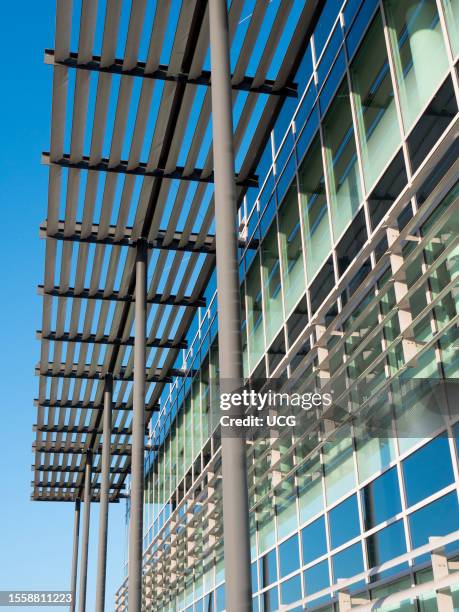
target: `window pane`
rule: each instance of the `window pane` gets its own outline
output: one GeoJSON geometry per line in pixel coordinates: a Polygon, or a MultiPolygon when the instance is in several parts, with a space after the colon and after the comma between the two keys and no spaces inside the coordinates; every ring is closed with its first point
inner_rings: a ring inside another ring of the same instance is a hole
{"type": "Polygon", "coordinates": [[[367,546],[369,567],[374,567],[379,565],[406,552],[406,544],[402,520],[397,522],[367,538],[367,546]]]}
{"type": "Polygon", "coordinates": [[[447,24],[448,31],[454,55],[457,55],[459,52],[459,0],[442,0],[444,8],[445,16],[447,24]]]}
{"type": "Polygon", "coordinates": [[[263,354],[264,348],[264,337],[262,315],[262,299],[260,273],[260,263],[259,254],[254,258],[254,262],[246,277],[247,322],[248,332],[249,358],[250,368],[252,369],[263,354]]]}
{"type": "Polygon", "coordinates": [[[325,527],[325,520],[323,516],[306,527],[302,531],[302,540],[303,562],[306,564],[321,556],[327,552],[327,547],[325,527]]]}
{"type": "Polygon", "coordinates": [[[339,578],[348,578],[363,572],[364,568],[362,550],[362,544],[359,542],[332,557],[334,579],[335,583],[339,578]]]}
{"type": "Polygon", "coordinates": [[[381,17],[377,15],[351,65],[352,91],[354,97],[365,178],[367,189],[371,187],[401,142],[393,91],[388,62],[381,17]]]}
{"type": "Polygon", "coordinates": [[[216,591],[216,608],[217,612],[223,612],[225,609],[225,586],[223,583],[216,591]]]}
{"type": "Polygon", "coordinates": [[[330,235],[325,188],[320,139],[317,135],[299,169],[301,201],[305,238],[307,275],[310,280],[320,268],[326,259],[331,247],[330,235]]]}
{"type": "Polygon", "coordinates": [[[409,130],[412,126],[416,117],[440,84],[448,67],[448,62],[445,49],[443,37],[435,0],[410,0],[403,2],[396,0],[384,0],[392,45],[405,130],[409,130]]]}
{"type": "MultiPolygon", "coordinates": [[[[393,583],[376,588],[371,591],[371,600],[374,601],[380,598],[382,599],[393,593],[395,593],[411,588],[411,580],[408,576],[407,578],[403,578],[393,583]]],[[[409,600],[405,600],[392,604],[383,604],[377,608],[384,612],[389,612],[393,611],[402,612],[415,612],[417,609],[416,603],[409,600]]]]}
{"type": "Polygon", "coordinates": [[[277,580],[277,572],[276,553],[276,549],[273,549],[262,558],[261,562],[263,581],[263,588],[271,584],[277,580]]]}
{"type": "Polygon", "coordinates": [[[296,570],[300,568],[299,549],[298,536],[296,535],[279,545],[280,578],[283,578],[296,570]]]}
{"type": "Polygon", "coordinates": [[[281,584],[281,604],[290,604],[301,599],[302,598],[301,583],[301,577],[302,576],[298,575],[294,577],[281,584]]]}
{"type": "Polygon", "coordinates": [[[360,534],[357,498],[355,494],[333,509],[329,513],[329,519],[331,542],[332,548],[336,548],[360,534]]]}
{"type": "Polygon", "coordinates": [[[393,468],[366,486],[362,492],[363,509],[365,526],[366,530],[370,529],[384,521],[389,519],[401,511],[401,504],[397,473],[395,468],[393,468]]]}
{"type": "Polygon", "coordinates": [[[310,568],[304,572],[305,582],[305,590],[307,595],[317,592],[330,586],[328,564],[326,560],[310,568]]]}
{"type": "Polygon", "coordinates": [[[288,316],[298,301],[305,291],[305,282],[302,241],[301,236],[297,187],[295,181],[288,191],[286,198],[279,208],[279,236],[281,253],[283,268],[283,278],[285,301],[286,316],[288,316]]]}
{"type": "Polygon", "coordinates": [[[454,478],[452,469],[448,438],[444,437],[437,437],[404,460],[402,465],[403,469],[408,506],[410,506],[439,490],[452,483],[454,478]]]}
{"type": "Polygon", "coordinates": [[[337,240],[358,209],[361,199],[360,177],[359,175],[348,87],[345,82],[341,87],[324,120],[323,128],[329,192],[331,203],[331,213],[334,236],[337,240]]]}
{"type": "Polygon", "coordinates": [[[355,477],[353,459],[352,453],[353,449],[351,434],[349,429],[345,429],[338,432],[334,441],[327,442],[324,447],[324,463],[326,490],[328,503],[332,503],[344,495],[355,486],[355,477]]]}
{"type": "Polygon", "coordinates": [[[459,509],[456,491],[445,496],[412,514],[409,520],[410,524],[411,536],[413,549],[428,543],[429,536],[443,536],[457,529],[459,522],[459,509]]]}
{"type": "Polygon", "coordinates": [[[307,520],[320,512],[323,508],[322,470],[318,457],[308,462],[299,470],[298,475],[299,505],[300,519],[300,523],[304,523],[307,520]]]}
{"type": "Polygon", "coordinates": [[[259,590],[258,580],[257,563],[256,561],[252,563],[251,568],[251,574],[252,590],[253,594],[259,590]]]}
{"type": "Polygon", "coordinates": [[[273,587],[273,588],[263,594],[263,608],[264,612],[276,612],[278,609],[278,594],[277,587],[273,587]]]}
{"type": "Polygon", "coordinates": [[[262,244],[261,250],[263,286],[265,297],[265,320],[267,343],[270,344],[278,332],[283,320],[280,269],[277,235],[277,226],[275,222],[271,227],[267,235],[262,244]]]}

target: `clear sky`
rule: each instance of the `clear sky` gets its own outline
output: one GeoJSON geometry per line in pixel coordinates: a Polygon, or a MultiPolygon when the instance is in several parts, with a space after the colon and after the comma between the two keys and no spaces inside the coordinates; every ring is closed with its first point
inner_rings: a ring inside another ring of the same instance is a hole
{"type": "MultiPolygon", "coordinates": [[[[38,237],[39,223],[46,218],[47,194],[47,169],[39,163],[41,150],[49,150],[52,68],[43,64],[44,48],[54,46],[54,26],[55,4],[53,0],[3,2],[0,43],[3,62],[0,85],[1,148],[0,191],[2,236],[0,241],[1,287],[0,317],[2,322],[2,342],[0,352],[1,419],[0,436],[0,590],[19,589],[65,590],[69,588],[72,547],[73,504],[30,502],[33,456],[31,448],[33,440],[32,426],[37,415],[32,402],[38,391],[38,380],[33,373],[39,354],[39,343],[35,339],[35,330],[41,327],[41,301],[36,293],[36,285],[43,282],[44,262],[44,243],[38,237]]],[[[110,506],[107,587],[107,609],[113,609],[113,596],[122,580],[125,539],[124,519],[125,502],[110,506]]],[[[97,556],[98,504],[92,506],[88,587],[88,610],[93,609],[97,556]]]]}

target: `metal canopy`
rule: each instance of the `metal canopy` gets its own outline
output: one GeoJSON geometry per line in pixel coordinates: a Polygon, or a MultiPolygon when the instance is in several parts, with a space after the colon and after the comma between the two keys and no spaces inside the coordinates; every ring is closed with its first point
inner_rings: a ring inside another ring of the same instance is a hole
{"type": "MultiPolygon", "coordinates": [[[[99,502],[102,415],[105,375],[113,377],[113,400],[109,496],[113,503],[125,496],[123,489],[130,467],[132,400],[135,249],[129,248],[141,240],[147,241],[149,264],[148,286],[146,426],[157,409],[165,383],[182,374],[181,351],[197,308],[205,306],[204,294],[215,267],[213,219],[213,168],[211,132],[211,77],[208,57],[209,37],[207,0],[146,2],[113,0],[103,3],[82,1],[80,13],[70,0],[57,0],[55,46],[44,55],[53,72],[50,152],[43,156],[49,172],[47,219],[39,228],[45,247],[41,341],[37,409],[34,472],[32,500],[75,501],[82,498],[87,457],[92,461],[91,499],[99,502]]],[[[323,6],[324,0],[256,2],[250,15],[245,1],[233,0],[228,14],[232,49],[232,79],[237,192],[240,203],[248,187],[257,185],[256,168],[285,98],[296,95],[295,74],[323,6]]]]}

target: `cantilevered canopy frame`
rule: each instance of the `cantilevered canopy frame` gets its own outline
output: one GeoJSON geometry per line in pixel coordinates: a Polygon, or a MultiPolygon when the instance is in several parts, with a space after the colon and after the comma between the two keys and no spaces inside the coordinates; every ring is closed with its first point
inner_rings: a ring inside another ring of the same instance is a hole
{"type": "MultiPolygon", "coordinates": [[[[212,82],[208,59],[209,37],[207,0],[146,2],[82,2],[79,15],[71,0],[57,0],[55,49],[46,51],[45,61],[53,66],[51,137],[50,150],[42,157],[49,170],[48,211],[39,233],[45,241],[45,280],[39,289],[43,299],[37,407],[35,453],[32,500],[75,501],[82,498],[86,460],[92,461],[91,500],[99,501],[104,376],[113,378],[113,398],[109,497],[114,503],[124,496],[123,490],[130,467],[135,290],[135,245],[139,239],[147,240],[149,265],[147,308],[147,395],[145,428],[158,407],[163,387],[181,372],[181,350],[186,347],[186,337],[197,308],[205,306],[205,291],[215,267],[215,238],[213,230],[213,165],[210,123],[212,82]]],[[[248,187],[257,185],[256,168],[285,98],[298,95],[293,79],[323,5],[323,0],[269,2],[257,2],[249,15],[244,0],[233,0],[228,13],[232,56],[232,78],[237,194],[240,203],[248,187]]]]}

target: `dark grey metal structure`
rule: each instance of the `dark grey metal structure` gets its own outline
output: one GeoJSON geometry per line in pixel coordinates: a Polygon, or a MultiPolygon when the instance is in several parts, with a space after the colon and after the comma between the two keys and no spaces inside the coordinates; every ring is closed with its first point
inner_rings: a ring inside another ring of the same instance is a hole
{"type": "MultiPolygon", "coordinates": [[[[275,80],[267,78],[268,69],[293,3],[284,1],[253,74],[246,74],[251,50],[260,32],[268,5],[258,3],[231,75],[228,59],[229,47],[234,42],[243,14],[243,0],[233,0],[228,14],[225,1],[196,0],[182,4],[175,23],[171,18],[174,1],[158,2],[149,22],[146,0],[131,1],[127,30],[122,29],[122,0],[109,1],[102,11],[97,2],[83,2],[78,14],[71,0],[57,0],[55,49],[45,51],[45,61],[53,67],[51,136],[49,151],[42,156],[49,171],[48,214],[39,231],[45,242],[44,282],[38,289],[43,298],[39,379],[32,500],[75,502],[75,528],[71,588],[76,594],[80,502],[84,500],[80,572],[79,611],[85,610],[90,503],[101,502],[96,610],[104,610],[108,516],[108,505],[126,497],[126,477],[130,473],[129,610],[141,609],[144,451],[149,422],[158,411],[164,386],[183,373],[180,353],[187,345],[186,336],[198,308],[206,306],[206,289],[218,263],[218,290],[220,297],[220,349],[223,378],[242,380],[237,249],[248,245],[236,229],[236,214],[248,189],[257,185],[256,167],[285,99],[298,94],[293,79],[323,5],[323,0],[305,1],[275,80]],[[231,118],[239,95],[244,95],[242,118],[233,130],[231,118]],[[250,139],[237,173],[234,161],[250,127],[250,139]],[[213,113],[213,144],[200,150],[213,113]],[[192,117],[193,99],[204,91],[200,116],[192,117]],[[94,49],[98,19],[102,33],[100,49],[94,49]],[[78,49],[69,49],[73,31],[78,32],[78,49]],[[172,39],[167,66],[160,58],[172,39]],[[204,65],[211,44],[212,70],[204,65]],[[212,231],[215,189],[216,233],[212,231]],[[195,122],[193,134],[187,136],[188,125],[195,122]],[[172,37],[166,37],[168,27],[176,28],[172,37]],[[124,46],[123,59],[114,54],[124,46]],[[256,103],[263,99],[261,113],[256,103]],[[141,59],[141,47],[148,50],[141,59]],[[256,126],[249,124],[256,115],[256,126]]],[[[244,441],[230,441],[223,448],[225,532],[247,528],[247,492],[244,480],[244,441]]],[[[248,609],[250,584],[247,538],[227,538],[228,597],[234,609],[248,609]]]]}
{"type": "Polygon", "coordinates": [[[110,474],[110,442],[112,427],[112,412],[113,378],[108,374],[105,378],[103,418],[103,440],[101,466],[101,484],[100,497],[99,520],[99,535],[98,558],[96,596],[96,612],[103,612],[105,609],[105,596],[107,553],[108,522],[109,502],[110,474]]]}
{"type": "MultiPolygon", "coordinates": [[[[214,156],[216,237],[219,345],[220,385],[224,393],[236,392],[243,384],[243,367],[238,259],[238,238],[236,198],[236,187],[234,177],[234,155],[228,20],[226,0],[209,0],[210,45],[213,80],[212,79],[213,152],[214,156]]],[[[225,559],[227,608],[231,610],[245,611],[252,609],[248,499],[246,455],[246,442],[242,436],[222,437],[223,503],[224,549],[225,559]]]]}

